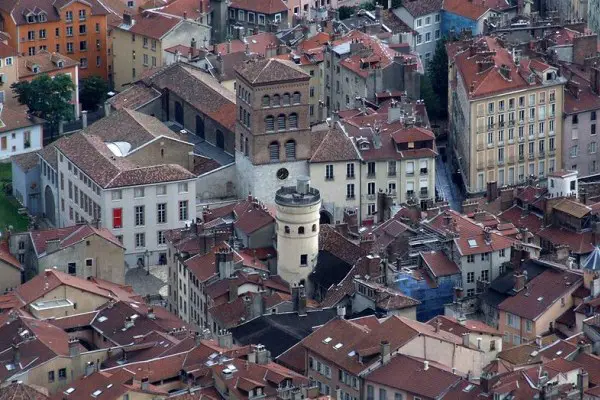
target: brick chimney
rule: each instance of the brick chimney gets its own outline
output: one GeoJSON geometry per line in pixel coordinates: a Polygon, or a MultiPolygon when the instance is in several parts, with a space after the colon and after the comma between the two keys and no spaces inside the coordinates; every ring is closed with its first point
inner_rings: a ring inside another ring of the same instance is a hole
{"type": "Polygon", "coordinates": [[[514,286],[513,291],[518,292],[522,291],[525,287],[526,281],[526,276],[523,274],[518,272],[514,274],[514,286]]]}

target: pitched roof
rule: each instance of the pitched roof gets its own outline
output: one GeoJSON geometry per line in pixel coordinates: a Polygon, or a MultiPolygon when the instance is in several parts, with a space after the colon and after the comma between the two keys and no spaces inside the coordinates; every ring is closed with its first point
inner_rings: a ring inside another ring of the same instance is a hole
{"type": "Polygon", "coordinates": [[[8,240],[2,240],[0,243],[0,262],[3,262],[11,266],[20,271],[23,271],[23,268],[16,257],[11,254],[10,251],[8,240]]]}
{"type": "Polygon", "coordinates": [[[11,161],[18,165],[22,171],[26,172],[35,167],[38,166],[39,158],[37,152],[30,152],[10,157],[11,161]]]}
{"type": "Polygon", "coordinates": [[[548,269],[527,283],[527,288],[506,299],[499,305],[499,309],[519,316],[529,320],[537,320],[553,304],[582,283],[582,277],[569,271],[560,271],[548,269]]]}
{"type": "Polygon", "coordinates": [[[337,125],[329,130],[317,148],[314,152],[310,161],[315,163],[320,162],[334,162],[341,161],[360,160],[361,157],[352,139],[348,137],[342,128],[336,124],[337,125]]]}
{"type": "Polygon", "coordinates": [[[426,323],[436,328],[439,321],[439,329],[461,336],[465,333],[475,333],[492,335],[497,336],[502,336],[502,333],[496,329],[478,320],[467,320],[460,322],[455,318],[441,315],[431,319],[431,320],[426,323]]]}
{"type": "MultiPolygon", "coordinates": [[[[27,16],[30,12],[37,16],[42,13],[46,14],[47,22],[55,22],[61,20],[61,8],[72,2],[69,0],[8,0],[0,3],[0,9],[8,13],[18,26],[28,24],[27,20],[27,16]]],[[[109,12],[99,0],[86,0],[85,5],[90,6],[92,15],[105,15],[109,12]]]]}
{"type": "Polygon", "coordinates": [[[161,94],[159,91],[154,88],[143,85],[139,85],[135,84],[128,87],[123,91],[109,99],[108,102],[111,106],[118,110],[125,108],[135,110],[153,100],[160,98],[161,94]]]}
{"type": "Polygon", "coordinates": [[[435,277],[440,277],[453,275],[462,273],[461,272],[457,264],[449,259],[446,254],[441,251],[431,251],[429,252],[421,252],[420,254],[423,260],[435,277]]]}
{"type": "Polygon", "coordinates": [[[35,388],[21,382],[15,382],[8,385],[9,386],[0,387],[0,400],[47,400],[50,398],[48,396],[35,388]]]}
{"type": "Polygon", "coordinates": [[[426,361],[401,354],[395,356],[387,363],[367,375],[366,381],[389,387],[395,389],[407,392],[413,395],[422,396],[429,398],[437,398],[448,390],[453,385],[462,379],[456,375],[430,364],[425,365],[426,361]]]}
{"type": "Polygon", "coordinates": [[[576,254],[588,254],[594,250],[594,243],[592,243],[593,236],[591,232],[574,232],[570,230],[553,226],[549,226],[540,230],[537,234],[540,238],[549,242],[556,246],[557,245],[568,245],[571,251],[576,254]]]}
{"type": "Polygon", "coordinates": [[[273,32],[260,32],[258,34],[247,36],[242,40],[236,39],[226,42],[215,44],[213,52],[222,56],[230,53],[243,52],[249,51],[250,53],[265,56],[269,48],[278,46],[281,42],[273,32]]]}
{"type": "Polygon", "coordinates": [[[542,228],[543,224],[543,218],[529,211],[524,210],[515,205],[503,212],[497,216],[502,220],[510,222],[517,228],[525,228],[532,233],[535,234],[542,228]]]}
{"type": "Polygon", "coordinates": [[[19,79],[23,79],[27,77],[45,73],[60,71],[71,68],[79,64],[78,62],[64,55],[57,53],[52,53],[42,50],[35,54],[36,55],[18,57],[18,63],[19,79]],[[39,67],[38,72],[34,72],[33,68],[34,65],[39,67]],[[63,61],[63,66],[59,67],[58,62],[63,61]]]}
{"type": "Polygon", "coordinates": [[[259,13],[263,13],[269,15],[288,11],[286,4],[281,0],[232,0],[230,7],[244,10],[253,11],[259,13]]]}
{"type": "Polygon", "coordinates": [[[254,59],[246,61],[243,64],[236,67],[237,73],[243,78],[252,84],[259,84],[275,82],[288,81],[309,80],[310,76],[294,63],[287,60],[283,60],[275,58],[269,59],[254,59]]]}
{"type": "Polygon", "coordinates": [[[455,0],[443,0],[443,9],[447,12],[457,15],[465,17],[472,20],[477,20],[483,16],[491,8],[483,1],[455,0]]]}
{"type": "Polygon", "coordinates": [[[590,207],[579,202],[568,198],[566,198],[561,200],[557,203],[553,205],[553,208],[576,218],[582,218],[593,210],[590,207]]]}
{"type": "Polygon", "coordinates": [[[403,1],[402,6],[414,17],[419,17],[436,12],[441,11],[442,7],[443,0],[410,0],[408,1],[403,1]]]}
{"type": "Polygon", "coordinates": [[[170,31],[183,21],[180,18],[151,12],[144,12],[144,13],[133,16],[134,23],[131,25],[120,24],[118,28],[125,30],[134,34],[151,38],[158,40],[162,39],[164,35],[170,31]]]}
{"type": "Polygon", "coordinates": [[[93,235],[96,235],[119,247],[123,248],[123,246],[115,236],[107,228],[96,228],[90,225],[86,224],[84,225],[76,225],[68,227],[43,230],[30,231],[29,234],[31,238],[36,255],[39,257],[46,255],[47,245],[47,241],[59,241],[58,249],[64,249],[80,242],[93,235]]]}
{"type": "Polygon", "coordinates": [[[14,107],[4,106],[0,113],[0,133],[9,132],[34,126],[43,124],[44,120],[28,114],[26,107],[14,107]]]}

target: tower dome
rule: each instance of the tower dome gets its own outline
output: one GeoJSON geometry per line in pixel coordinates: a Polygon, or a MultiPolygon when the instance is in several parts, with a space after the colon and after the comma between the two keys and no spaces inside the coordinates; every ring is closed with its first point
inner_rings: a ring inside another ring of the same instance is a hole
{"type": "Polygon", "coordinates": [[[276,193],[275,197],[276,209],[276,223],[278,262],[278,274],[291,284],[300,284],[306,287],[309,283],[307,278],[315,266],[319,247],[318,241],[319,235],[319,225],[321,202],[321,197],[318,190],[310,187],[310,181],[308,177],[299,177],[296,186],[281,187],[276,193]]]}

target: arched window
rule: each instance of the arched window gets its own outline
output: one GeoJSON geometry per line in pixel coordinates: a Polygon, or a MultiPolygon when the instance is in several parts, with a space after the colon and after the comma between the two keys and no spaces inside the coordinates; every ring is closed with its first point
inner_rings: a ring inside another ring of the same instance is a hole
{"type": "Polygon", "coordinates": [[[289,128],[292,129],[297,129],[298,127],[298,115],[295,113],[293,113],[289,115],[289,128]]]}
{"type": "Polygon", "coordinates": [[[274,117],[272,116],[267,116],[265,119],[265,127],[266,131],[273,131],[275,130],[274,123],[274,117]]]}
{"type": "Polygon", "coordinates": [[[298,228],[298,234],[304,234],[305,232],[304,226],[303,228],[302,226],[298,228]]]}
{"type": "Polygon", "coordinates": [[[289,105],[290,103],[290,94],[288,93],[284,93],[283,96],[283,105],[289,105]]]}
{"type": "Polygon", "coordinates": [[[317,230],[317,226],[318,225],[314,224],[312,226],[312,232],[316,232],[317,230]]]}
{"type": "Polygon", "coordinates": [[[284,229],[285,233],[288,234],[290,233],[290,228],[289,226],[285,226],[284,229]]]}
{"type": "Polygon", "coordinates": [[[280,158],[279,153],[279,142],[275,141],[269,144],[269,152],[270,160],[273,161],[279,161],[280,158]]]}
{"type": "Polygon", "coordinates": [[[294,140],[290,140],[285,143],[286,159],[291,160],[295,160],[296,158],[296,143],[294,140]]]}
{"type": "Polygon", "coordinates": [[[249,141],[247,136],[245,139],[245,148],[244,153],[247,157],[249,154],[249,141]]]}
{"type": "Polygon", "coordinates": [[[280,96],[278,94],[274,94],[272,98],[272,106],[277,107],[275,106],[280,106],[280,96]]]}
{"type": "Polygon", "coordinates": [[[270,105],[270,101],[271,101],[269,96],[268,95],[264,95],[262,101],[262,106],[265,107],[269,107],[270,105]]]}
{"type": "Polygon", "coordinates": [[[299,104],[301,100],[301,96],[300,92],[294,92],[293,97],[293,103],[295,104],[299,104]]]}
{"type": "Polygon", "coordinates": [[[286,128],[286,117],[284,114],[280,114],[277,119],[277,129],[280,130],[285,130],[286,128]]]}

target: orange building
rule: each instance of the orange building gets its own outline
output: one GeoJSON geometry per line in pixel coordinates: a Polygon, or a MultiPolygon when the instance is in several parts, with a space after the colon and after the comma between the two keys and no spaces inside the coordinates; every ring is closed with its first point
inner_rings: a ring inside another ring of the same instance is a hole
{"type": "Polygon", "coordinates": [[[65,54],[79,63],[80,78],[96,75],[108,80],[109,61],[108,56],[109,47],[107,43],[107,17],[111,13],[99,0],[2,0],[0,4],[0,30],[5,32],[10,36],[9,44],[15,48],[17,52],[26,56],[34,55],[43,50],[65,54]]]}

